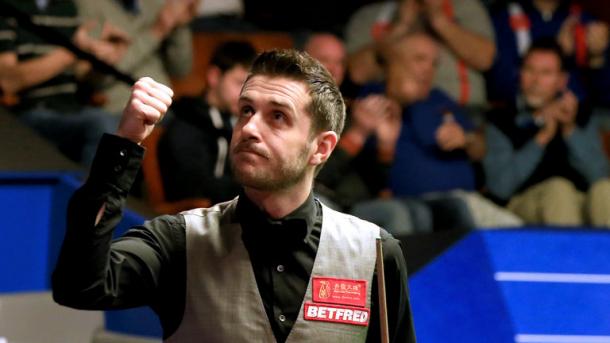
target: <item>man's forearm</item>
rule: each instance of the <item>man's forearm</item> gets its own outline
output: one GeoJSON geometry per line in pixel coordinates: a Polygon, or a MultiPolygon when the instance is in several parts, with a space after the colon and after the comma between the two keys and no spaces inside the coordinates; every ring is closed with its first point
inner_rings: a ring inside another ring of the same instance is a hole
{"type": "Polygon", "coordinates": [[[0,57],[0,77],[2,81],[2,88],[8,93],[16,93],[22,90],[35,86],[51,79],[60,74],[75,63],[76,59],[72,53],[62,48],[58,48],[45,55],[40,57],[25,61],[19,62],[16,55],[11,53],[2,54],[0,57]]]}
{"type": "Polygon", "coordinates": [[[442,38],[449,48],[456,54],[458,58],[462,60],[471,67],[479,71],[487,71],[491,66],[495,56],[495,47],[493,42],[489,39],[483,36],[465,29],[454,22],[446,18],[441,18],[433,22],[433,26],[435,30],[442,38]]]}
{"type": "Polygon", "coordinates": [[[143,151],[139,146],[116,137],[107,135],[103,139],[93,164],[90,177],[84,185],[73,194],[68,207],[66,234],[52,281],[54,297],[59,303],[74,307],[91,308],[90,293],[99,291],[99,287],[103,288],[110,259],[110,249],[113,230],[121,219],[121,211],[131,185],[138,170],[143,151]],[[101,208],[104,212],[99,216],[101,208]]]}
{"type": "Polygon", "coordinates": [[[583,175],[587,180],[591,184],[604,177],[608,177],[609,170],[609,166],[598,137],[595,125],[590,125],[586,128],[578,128],[574,129],[570,136],[565,138],[568,146],[568,157],[571,165],[583,175]]]}

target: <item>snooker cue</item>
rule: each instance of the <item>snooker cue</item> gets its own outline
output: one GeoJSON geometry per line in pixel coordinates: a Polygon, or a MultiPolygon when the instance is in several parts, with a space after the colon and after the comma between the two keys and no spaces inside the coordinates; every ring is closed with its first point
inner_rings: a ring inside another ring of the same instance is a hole
{"type": "Polygon", "coordinates": [[[384,269],[382,246],[381,239],[377,237],[376,242],[376,264],[377,274],[378,296],[379,307],[380,321],[381,343],[389,343],[387,312],[384,269]]]}

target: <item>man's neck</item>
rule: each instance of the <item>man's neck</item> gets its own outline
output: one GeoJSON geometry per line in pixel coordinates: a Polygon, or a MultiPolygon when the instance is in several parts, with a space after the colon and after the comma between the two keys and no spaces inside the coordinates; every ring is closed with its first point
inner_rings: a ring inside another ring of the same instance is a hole
{"type": "Polygon", "coordinates": [[[302,182],[287,189],[275,191],[263,191],[245,187],[244,190],[249,199],[272,218],[275,219],[279,219],[284,217],[291,213],[303,204],[307,199],[312,190],[312,182],[302,182]]]}
{"type": "Polygon", "coordinates": [[[209,90],[205,93],[204,98],[207,104],[211,107],[221,108],[219,106],[219,101],[216,92],[212,90],[209,90]]]}

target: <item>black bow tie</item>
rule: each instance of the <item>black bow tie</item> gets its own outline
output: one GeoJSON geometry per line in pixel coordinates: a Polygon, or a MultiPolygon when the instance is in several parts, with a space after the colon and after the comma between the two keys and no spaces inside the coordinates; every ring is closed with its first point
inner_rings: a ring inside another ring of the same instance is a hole
{"type": "Polygon", "coordinates": [[[307,223],[304,219],[292,218],[291,219],[275,220],[268,219],[268,234],[276,238],[281,243],[292,243],[303,242],[307,234],[307,223]]]}
{"type": "Polygon", "coordinates": [[[284,248],[291,248],[299,244],[303,244],[307,235],[307,222],[303,219],[294,218],[278,220],[274,220],[267,218],[257,218],[242,224],[243,228],[243,239],[251,246],[256,246],[256,249],[263,249],[273,251],[284,248]]]}

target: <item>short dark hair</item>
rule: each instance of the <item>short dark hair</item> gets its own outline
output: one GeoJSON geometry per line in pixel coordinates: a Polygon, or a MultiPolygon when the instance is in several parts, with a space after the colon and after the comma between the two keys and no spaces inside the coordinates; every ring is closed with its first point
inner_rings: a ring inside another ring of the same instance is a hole
{"type": "Polygon", "coordinates": [[[566,58],[561,47],[554,38],[549,37],[547,38],[542,38],[534,41],[524,55],[521,62],[522,67],[526,59],[531,55],[536,52],[542,52],[551,53],[556,55],[559,61],[560,65],[560,70],[564,72],[568,70],[567,69],[566,58]]]}
{"type": "Polygon", "coordinates": [[[330,74],[323,65],[306,53],[291,49],[276,49],[261,53],[254,61],[246,82],[251,78],[258,75],[277,77],[284,77],[298,81],[302,81],[306,84],[311,101],[307,109],[312,116],[312,133],[330,130],[340,135],[343,129],[345,120],[345,103],[337,85],[330,74]]]}
{"type": "Polygon", "coordinates": [[[256,52],[254,48],[250,43],[242,41],[229,41],[220,44],[214,51],[209,64],[218,67],[221,71],[223,73],[237,66],[241,66],[247,69],[249,68],[256,57],[256,52]]]}

